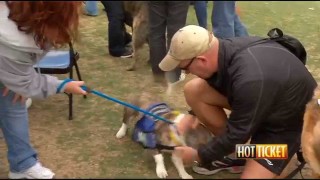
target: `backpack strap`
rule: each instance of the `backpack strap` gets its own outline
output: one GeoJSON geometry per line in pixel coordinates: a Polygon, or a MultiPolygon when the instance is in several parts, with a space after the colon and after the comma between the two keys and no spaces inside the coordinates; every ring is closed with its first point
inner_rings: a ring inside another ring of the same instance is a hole
{"type": "Polygon", "coordinates": [[[231,57],[232,60],[237,54],[246,49],[252,46],[268,42],[270,42],[271,39],[269,38],[265,38],[261,39],[257,41],[255,41],[246,45],[235,51],[231,57]]]}
{"type": "Polygon", "coordinates": [[[270,30],[267,34],[269,37],[261,39],[257,41],[255,41],[246,45],[247,46],[244,46],[237,50],[231,57],[232,60],[235,56],[236,55],[240,52],[252,46],[268,42],[272,41],[275,42],[282,40],[283,40],[283,33],[280,29],[276,28],[274,28],[270,30]]]}

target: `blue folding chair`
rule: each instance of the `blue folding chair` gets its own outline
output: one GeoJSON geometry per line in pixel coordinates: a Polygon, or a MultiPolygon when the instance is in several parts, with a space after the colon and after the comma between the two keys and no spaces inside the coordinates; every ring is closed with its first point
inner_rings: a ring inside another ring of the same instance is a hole
{"type": "MultiPolygon", "coordinates": [[[[69,78],[73,80],[73,68],[75,68],[79,81],[83,81],[82,80],[79,68],[77,62],[79,58],[79,53],[74,51],[72,44],[73,43],[69,43],[69,51],[65,50],[52,50],[47,53],[34,67],[37,72],[41,72],[43,74],[69,74],[69,78]]],[[[72,94],[64,93],[68,95],[69,101],[69,120],[73,120],[73,96],[72,94]]],[[[83,97],[86,98],[85,94],[83,97]]]]}

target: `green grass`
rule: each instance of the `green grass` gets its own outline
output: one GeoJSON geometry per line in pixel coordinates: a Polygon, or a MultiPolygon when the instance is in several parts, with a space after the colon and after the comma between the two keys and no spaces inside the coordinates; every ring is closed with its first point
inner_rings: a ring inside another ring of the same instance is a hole
{"type": "MultiPolygon", "coordinates": [[[[56,174],[56,178],[156,178],[154,161],[146,154],[140,146],[132,142],[129,135],[119,140],[114,137],[120,127],[123,107],[115,103],[93,95],[85,99],[79,96],[74,98],[74,121],[67,121],[68,107],[67,97],[62,94],[51,97],[45,101],[35,101],[30,109],[30,127],[31,139],[38,152],[41,162],[52,169],[56,174]]],[[[138,94],[145,89],[163,97],[166,102],[183,111],[188,109],[182,93],[182,84],[171,97],[164,96],[165,89],[152,82],[151,68],[146,63],[148,56],[148,49],[147,45],[139,55],[142,63],[137,71],[131,72],[125,70],[130,64],[132,60],[111,57],[108,52],[107,45],[107,31],[108,21],[101,4],[99,4],[100,15],[96,17],[81,16],[81,42],[75,45],[76,50],[81,54],[79,64],[83,78],[87,85],[121,100],[125,100],[129,94],[138,94]]],[[[268,30],[275,27],[282,29],[286,33],[301,39],[308,52],[308,60],[307,67],[317,80],[320,81],[320,70],[319,66],[320,56],[319,51],[320,27],[319,18],[320,2],[315,1],[287,2],[264,1],[250,2],[241,1],[237,3],[241,10],[241,19],[251,35],[267,36],[268,30]]],[[[4,142],[0,139],[0,178],[7,178],[8,166],[6,159],[6,149],[4,142]]],[[[238,178],[238,175],[221,172],[213,176],[200,176],[193,173],[191,169],[186,169],[196,178],[211,178],[215,179],[228,178],[238,178]]],[[[178,178],[178,174],[170,161],[170,157],[166,155],[166,165],[170,178],[178,178]]],[[[186,24],[197,24],[194,9],[191,5],[186,24]]],[[[212,1],[208,7],[208,26],[211,30],[211,18],[212,1]]]]}

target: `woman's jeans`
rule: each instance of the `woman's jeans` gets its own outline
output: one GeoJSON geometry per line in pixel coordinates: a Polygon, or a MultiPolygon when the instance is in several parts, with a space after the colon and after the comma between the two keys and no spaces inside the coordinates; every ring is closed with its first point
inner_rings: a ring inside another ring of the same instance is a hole
{"type": "Polygon", "coordinates": [[[203,28],[207,29],[207,1],[194,1],[194,7],[195,11],[199,26],[203,27],[203,28]]]}
{"type": "Polygon", "coordinates": [[[221,38],[226,38],[237,37],[248,36],[248,33],[246,28],[241,22],[238,15],[236,14],[235,7],[235,1],[214,1],[212,12],[212,16],[211,20],[212,20],[213,31],[216,37],[221,38]]]}
{"type": "Polygon", "coordinates": [[[18,102],[14,103],[13,102],[14,93],[11,90],[7,96],[2,96],[4,88],[0,86],[0,127],[2,130],[8,149],[7,156],[9,163],[10,167],[10,171],[15,172],[20,172],[25,170],[31,167],[36,164],[37,160],[37,153],[32,147],[30,143],[29,134],[29,129],[28,112],[25,103],[18,102]]]}
{"type": "Polygon", "coordinates": [[[99,1],[85,1],[86,3],[85,7],[87,14],[93,16],[97,16],[98,14],[98,7],[97,2],[99,1]]]}

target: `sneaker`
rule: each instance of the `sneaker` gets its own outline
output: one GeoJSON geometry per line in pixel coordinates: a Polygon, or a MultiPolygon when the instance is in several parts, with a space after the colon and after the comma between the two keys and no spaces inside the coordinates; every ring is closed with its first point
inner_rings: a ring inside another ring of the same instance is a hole
{"type": "Polygon", "coordinates": [[[40,162],[37,162],[35,165],[23,172],[17,172],[19,173],[9,171],[9,179],[51,179],[53,178],[55,174],[49,169],[42,166],[40,162]]]}
{"type": "Polygon", "coordinates": [[[128,49],[130,48],[126,48],[127,50],[125,53],[120,56],[120,58],[132,58],[133,56],[133,51],[131,50],[128,49]]]}
{"type": "Polygon", "coordinates": [[[130,49],[132,49],[132,41],[128,42],[125,46],[125,48],[130,49]]]}
{"type": "Polygon", "coordinates": [[[246,161],[242,159],[232,159],[228,157],[224,157],[223,160],[219,161],[215,161],[210,164],[207,165],[197,164],[192,167],[193,171],[199,174],[206,175],[212,175],[217,173],[223,170],[227,170],[231,173],[237,174],[242,172],[246,161]]]}
{"type": "Polygon", "coordinates": [[[32,99],[31,98],[27,98],[26,103],[25,101],[27,109],[32,105],[32,99]]]}

